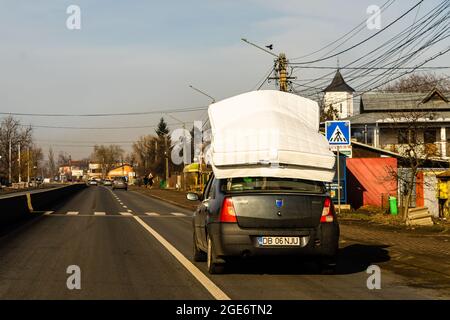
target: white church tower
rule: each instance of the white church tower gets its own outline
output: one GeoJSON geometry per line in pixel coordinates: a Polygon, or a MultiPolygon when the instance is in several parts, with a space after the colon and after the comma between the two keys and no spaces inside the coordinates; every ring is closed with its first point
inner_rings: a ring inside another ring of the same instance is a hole
{"type": "Polygon", "coordinates": [[[322,91],[325,93],[324,98],[324,111],[327,112],[331,108],[337,111],[338,119],[341,119],[353,116],[354,115],[353,98],[353,93],[356,91],[346,83],[343,78],[338,68],[334,77],[330,85],[322,91]]]}

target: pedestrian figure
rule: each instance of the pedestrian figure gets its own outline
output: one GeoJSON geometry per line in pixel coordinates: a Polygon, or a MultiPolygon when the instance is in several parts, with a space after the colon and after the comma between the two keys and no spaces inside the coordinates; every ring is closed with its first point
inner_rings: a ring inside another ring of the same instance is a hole
{"type": "Polygon", "coordinates": [[[150,172],[148,176],[148,183],[150,188],[152,188],[153,182],[153,176],[151,172],[150,172]]]}

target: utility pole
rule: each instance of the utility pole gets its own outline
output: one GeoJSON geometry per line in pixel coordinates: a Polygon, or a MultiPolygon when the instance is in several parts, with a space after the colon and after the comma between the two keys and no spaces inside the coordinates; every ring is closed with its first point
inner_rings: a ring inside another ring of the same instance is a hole
{"type": "Polygon", "coordinates": [[[287,92],[288,90],[289,80],[297,78],[289,75],[287,70],[288,62],[288,61],[285,54],[284,53],[280,53],[277,59],[276,59],[274,63],[275,63],[274,69],[276,73],[276,77],[269,77],[269,79],[275,80],[278,82],[279,86],[279,90],[282,91],[287,92]]]}
{"type": "Polygon", "coordinates": [[[18,146],[18,167],[19,171],[18,176],[18,181],[19,183],[23,182],[21,180],[21,144],[19,141],[18,146]]]}
{"type": "Polygon", "coordinates": [[[122,176],[123,178],[125,174],[124,173],[124,167],[123,156],[121,156],[121,162],[122,172],[122,176]]]}
{"type": "Polygon", "coordinates": [[[276,73],[275,77],[269,77],[268,79],[277,81],[279,85],[279,90],[282,91],[287,92],[289,87],[289,80],[297,78],[290,76],[287,70],[288,64],[289,63],[284,53],[276,54],[243,38],[241,40],[248,44],[249,44],[275,57],[274,64],[274,69],[276,73]]]}
{"type": "Polygon", "coordinates": [[[165,170],[166,168],[165,172],[166,188],[168,187],[169,171],[168,153],[167,142],[167,135],[165,135],[165,170]]]}
{"type": "Polygon", "coordinates": [[[9,163],[8,167],[9,179],[9,183],[11,186],[12,180],[12,149],[11,142],[12,144],[11,137],[10,136],[9,143],[9,163]]]}
{"type": "Polygon", "coordinates": [[[29,187],[30,181],[30,149],[28,146],[27,162],[27,181],[29,187]]]}

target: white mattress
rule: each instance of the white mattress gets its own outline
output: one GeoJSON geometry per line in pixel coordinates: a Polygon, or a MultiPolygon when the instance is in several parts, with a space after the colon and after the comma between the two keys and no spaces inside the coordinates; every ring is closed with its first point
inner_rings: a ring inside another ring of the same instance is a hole
{"type": "Polygon", "coordinates": [[[319,126],[319,108],[316,102],[299,96],[283,92],[271,90],[247,92],[246,93],[212,104],[208,110],[212,134],[211,146],[209,150],[213,171],[218,178],[250,176],[271,176],[275,177],[308,179],[322,181],[332,181],[334,173],[335,156],[329,149],[327,140],[318,132],[319,126]]]}

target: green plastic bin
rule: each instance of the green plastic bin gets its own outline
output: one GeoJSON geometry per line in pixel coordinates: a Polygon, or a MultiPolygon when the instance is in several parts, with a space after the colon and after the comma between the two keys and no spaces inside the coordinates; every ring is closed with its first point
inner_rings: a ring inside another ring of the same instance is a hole
{"type": "Polygon", "coordinates": [[[396,197],[390,196],[389,199],[389,203],[390,211],[391,215],[397,215],[398,213],[397,201],[396,197]]]}

